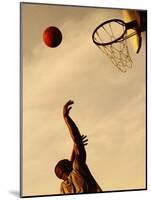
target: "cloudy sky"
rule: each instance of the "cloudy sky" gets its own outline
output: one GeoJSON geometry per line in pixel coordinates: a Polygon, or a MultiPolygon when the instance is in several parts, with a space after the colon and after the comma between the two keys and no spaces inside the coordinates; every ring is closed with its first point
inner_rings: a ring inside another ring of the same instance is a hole
{"type": "Polygon", "coordinates": [[[87,163],[92,173],[104,191],[145,188],[145,182],[145,110],[145,47],[144,40],[140,52],[137,56],[128,43],[131,56],[133,60],[133,67],[124,74],[114,67],[110,60],[96,47],[92,41],[92,32],[98,25],[106,20],[114,18],[122,18],[121,10],[91,8],[81,7],[58,6],[31,4],[22,4],[22,22],[23,78],[23,195],[36,195],[59,194],[60,180],[55,177],[54,170],[55,165],[60,159],[69,158],[72,150],[72,141],[62,116],[62,109],[64,104],[71,98],[75,103],[71,112],[71,116],[79,128],[82,134],[87,134],[90,142],[86,148],[87,152],[87,163]],[[63,35],[62,43],[56,48],[48,48],[42,40],[42,36],[44,29],[49,26],[55,26],[59,28],[63,35]]]}

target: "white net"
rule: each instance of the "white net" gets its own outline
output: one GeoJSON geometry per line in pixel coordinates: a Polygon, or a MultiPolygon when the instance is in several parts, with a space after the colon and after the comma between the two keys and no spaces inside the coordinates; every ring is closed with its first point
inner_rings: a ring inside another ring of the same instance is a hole
{"type": "Polygon", "coordinates": [[[122,72],[126,72],[128,68],[132,68],[132,64],[133,64],[132,60],[130,56],[127,44],[127,40],[124,40],[121,42],[114,43],[106,46],[99,46],[98,44],[98,48],[107,56],[108,56],[111,61],[114,65],[115,66],[122,72]]]}

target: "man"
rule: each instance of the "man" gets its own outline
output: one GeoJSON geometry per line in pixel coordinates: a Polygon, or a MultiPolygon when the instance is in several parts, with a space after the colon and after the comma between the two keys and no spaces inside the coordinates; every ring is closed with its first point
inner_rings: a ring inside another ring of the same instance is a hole
{"type": "Polygon", "coordinates": [[[58,162],[55,168],[55,173],[58,178],[64,180],[61,184],[60,192],[63,194],[80,193],[93,193],[100,192],[102,191],[90,172],[86,163],[86,154],[85,147],[83,146],[87,145],[87,144],[88,138],[87,140],[85,135],[80,135],[80,133],[76,125],[69,115],[69,112],[72,107],[71,106],[74,102],[70,100],[64,105],[63,110],[63,116],[68,128],[72,139],[74,144],[73,143],[73,148],[72,155],[70,160],[66,159],[62,160],[58,162]]]}

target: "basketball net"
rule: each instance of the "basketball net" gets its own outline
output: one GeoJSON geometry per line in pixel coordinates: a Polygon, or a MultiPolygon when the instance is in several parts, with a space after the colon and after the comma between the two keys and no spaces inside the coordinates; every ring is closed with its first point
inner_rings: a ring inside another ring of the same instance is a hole
{"type": "MultiPolygon", "coordinates": [[[[109,58],[114,65],[116,67],[122,72],[126,72],[128,68],[132,68],[132,65],[133,63],[131,58],[130,55],[128,48],[127,40],[122,40],[124,41],[121,41],[103,46],[97,45],[100,50],[109,58]]],[[[101,39],[100,36],[99,38],[101,39]]]]}

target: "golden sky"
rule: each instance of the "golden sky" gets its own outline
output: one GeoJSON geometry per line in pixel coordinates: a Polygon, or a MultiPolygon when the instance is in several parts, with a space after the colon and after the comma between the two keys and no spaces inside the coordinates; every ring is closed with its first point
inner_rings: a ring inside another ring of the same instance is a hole
{"type": "Polygon", "coordinates": [[[72,149],[72,141],[62,116],[62,109],[67,100],[72,99],[75,103],[71,112],[71,116],[78,126],[82,134],[87,134],[90,142],[86,148],[87,152],[87,162],[90,169],[97,181],[104,191],[143,188],[145,187],[145,126],[146,122],[145,115],[145,48],[144,40],[139,55],[134,54],[129,44],[131,56],[133,60],[133,68],[128,70],[127,73],[122,73],[113,66],[111,62],[92,42],[92,32],[98,25],[108,19],[117,18],[122,18],[121,10],[91,8],[81,7],[58,6],[31,4],[22,4],[22,9],[23,69],[23,195],[34,195],[59,194],[60,180],[55,176],[54,171],[55,164],[61,159],[70,157],[72,149]],[[56,48],[49,48],[42,42],[42,33],[47,26],[55,26],[59,28],[63,35],[62,43],[56,48]]]}

